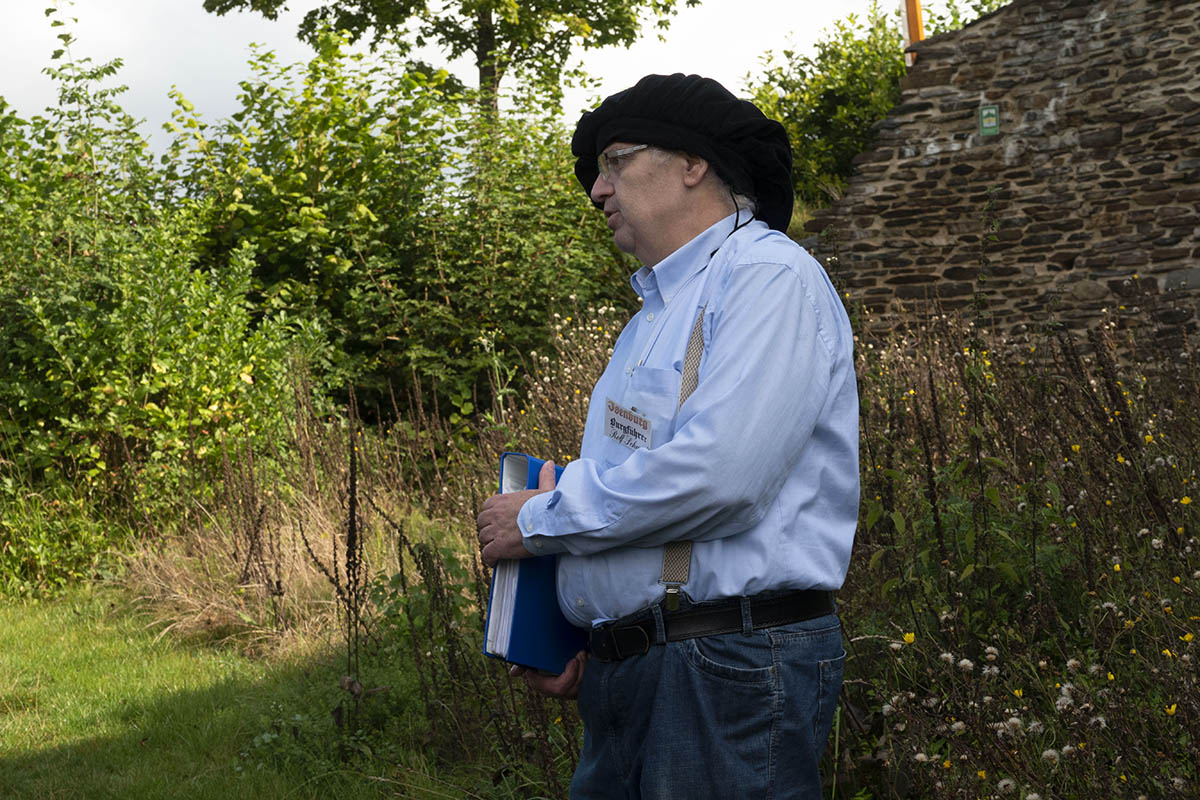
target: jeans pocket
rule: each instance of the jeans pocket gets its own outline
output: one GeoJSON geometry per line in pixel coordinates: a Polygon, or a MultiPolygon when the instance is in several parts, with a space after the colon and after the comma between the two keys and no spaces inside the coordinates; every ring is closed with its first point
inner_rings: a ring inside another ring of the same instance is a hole
{"type": "Polygon", "coordinates": [[[687,661],[696,670],[714,677],[739,683],[770,683],[776,675],[771,644],[767,637],[759,633],[748,635],[733,633],[685,640],[679,643],[687,661]]]}
{"type": "Polygon", "coordinates": [[[820,671],[820,685],[817,714],[814,719],[814,739],[821,744],[822,748],[831,730],[842,684],[846,654],[844,650],[837,658],[821,661],[819,665],[820,671]]]}

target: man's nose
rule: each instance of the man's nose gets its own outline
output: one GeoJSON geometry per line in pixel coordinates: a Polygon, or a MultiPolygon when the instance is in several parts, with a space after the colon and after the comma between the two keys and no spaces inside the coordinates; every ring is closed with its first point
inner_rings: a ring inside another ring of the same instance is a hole
{"type": "Polygon", "coordinates": [[[612,182],[603,175],[599,175],[594,183],[590,193],[591,199],[595,202],[601,202],[613,193],[614,189],[612,182]]]}

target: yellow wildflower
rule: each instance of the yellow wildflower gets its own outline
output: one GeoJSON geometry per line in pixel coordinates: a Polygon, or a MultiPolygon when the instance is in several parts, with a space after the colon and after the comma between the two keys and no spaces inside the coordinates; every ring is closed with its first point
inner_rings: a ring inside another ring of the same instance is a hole
{"type": "Polygon", "coordinates": [[[914,643],[915,639],[915,634],[911,632],[906,632],[903,636],[903,640],[905,644],[910,644],[914,643]]]}
{"type": "Polygon", "coordinates": [[[1176,712],[1177,708],[1177,704],[1173,704],[1165,708],[1165,713],[1169,716],[1174,716],[1176,712]]]}

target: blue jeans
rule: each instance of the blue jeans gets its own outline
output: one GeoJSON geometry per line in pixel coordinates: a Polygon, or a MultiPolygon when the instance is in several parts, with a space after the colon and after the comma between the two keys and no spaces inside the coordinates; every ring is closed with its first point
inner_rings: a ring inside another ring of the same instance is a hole
{"type": "Polygon", "coordinates": [[[667,800],[736,800],[818,799],[822,796],[819,763],[828,738],[841,685],[845,655],[838,618],[833,614],[802,622],[766,629],[698,638],[651,646],[647,653],[611,663],[592,658],[586,666],[578,702],[585,729],[583,749],[571,786],[572,800],[667,800]]]}

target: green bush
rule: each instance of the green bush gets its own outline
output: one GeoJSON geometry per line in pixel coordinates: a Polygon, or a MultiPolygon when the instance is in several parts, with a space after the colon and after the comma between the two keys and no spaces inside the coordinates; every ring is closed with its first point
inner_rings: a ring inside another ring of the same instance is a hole
{"type": "Polygon", "coordinates": [[[485,390],[497,359],[508,366],[537,343],[544,343],[547,308],[557,299],[573,293],[589,297],[623,293],[625,262],[615,253],[602,223],[572,179],[566,131],[528,97],[499,118],[443,91],[445,73],[430,75],[404,69],[396,55],[381,54],[375,65],[344,52],[341,38],[327,33],[319,39],[319,54],[303,69],[278,66],[269,53],[254,59],[255,78],[242,84],[241,111],[215,125],[205,125],[188,102],[177,96],[175,159],[190,196],[211,201],[199,263],[212,270],[243,242],[255,246],[255,297],[264,314],[276,309],[321,323],[331,347],[331,362],[321,365],[342,384],[357,386],[359,403],[367,410],[411,386],[413,374],[462,408],[476,391],[485,390]]]}
{"type": "Polygon", "coordinates": [[[197,270],[196,259],[202,219],[211,200],[179,200],[167,175],[155,170],[131,119],[114,103],[117,91],[95,88],[117,70],[118,62],[91,68],[85,59],[51,71],[61,85],[60,106],[26,122],[0,104],[0,206],[6,219],[0,238],[0,410],[0,466],[12,479],[38,487],[66,479],[83,493],[144,505],[169,500],[182,480],[196,487],[217,476],[227,436],[253,441],[261,450],[279,430],[291,401],[291,360],[315,352],[313,326],[278,315],[253,315],[248,298],[253,250],[249,245],[231,251],[219,269],[197,270]]]}

